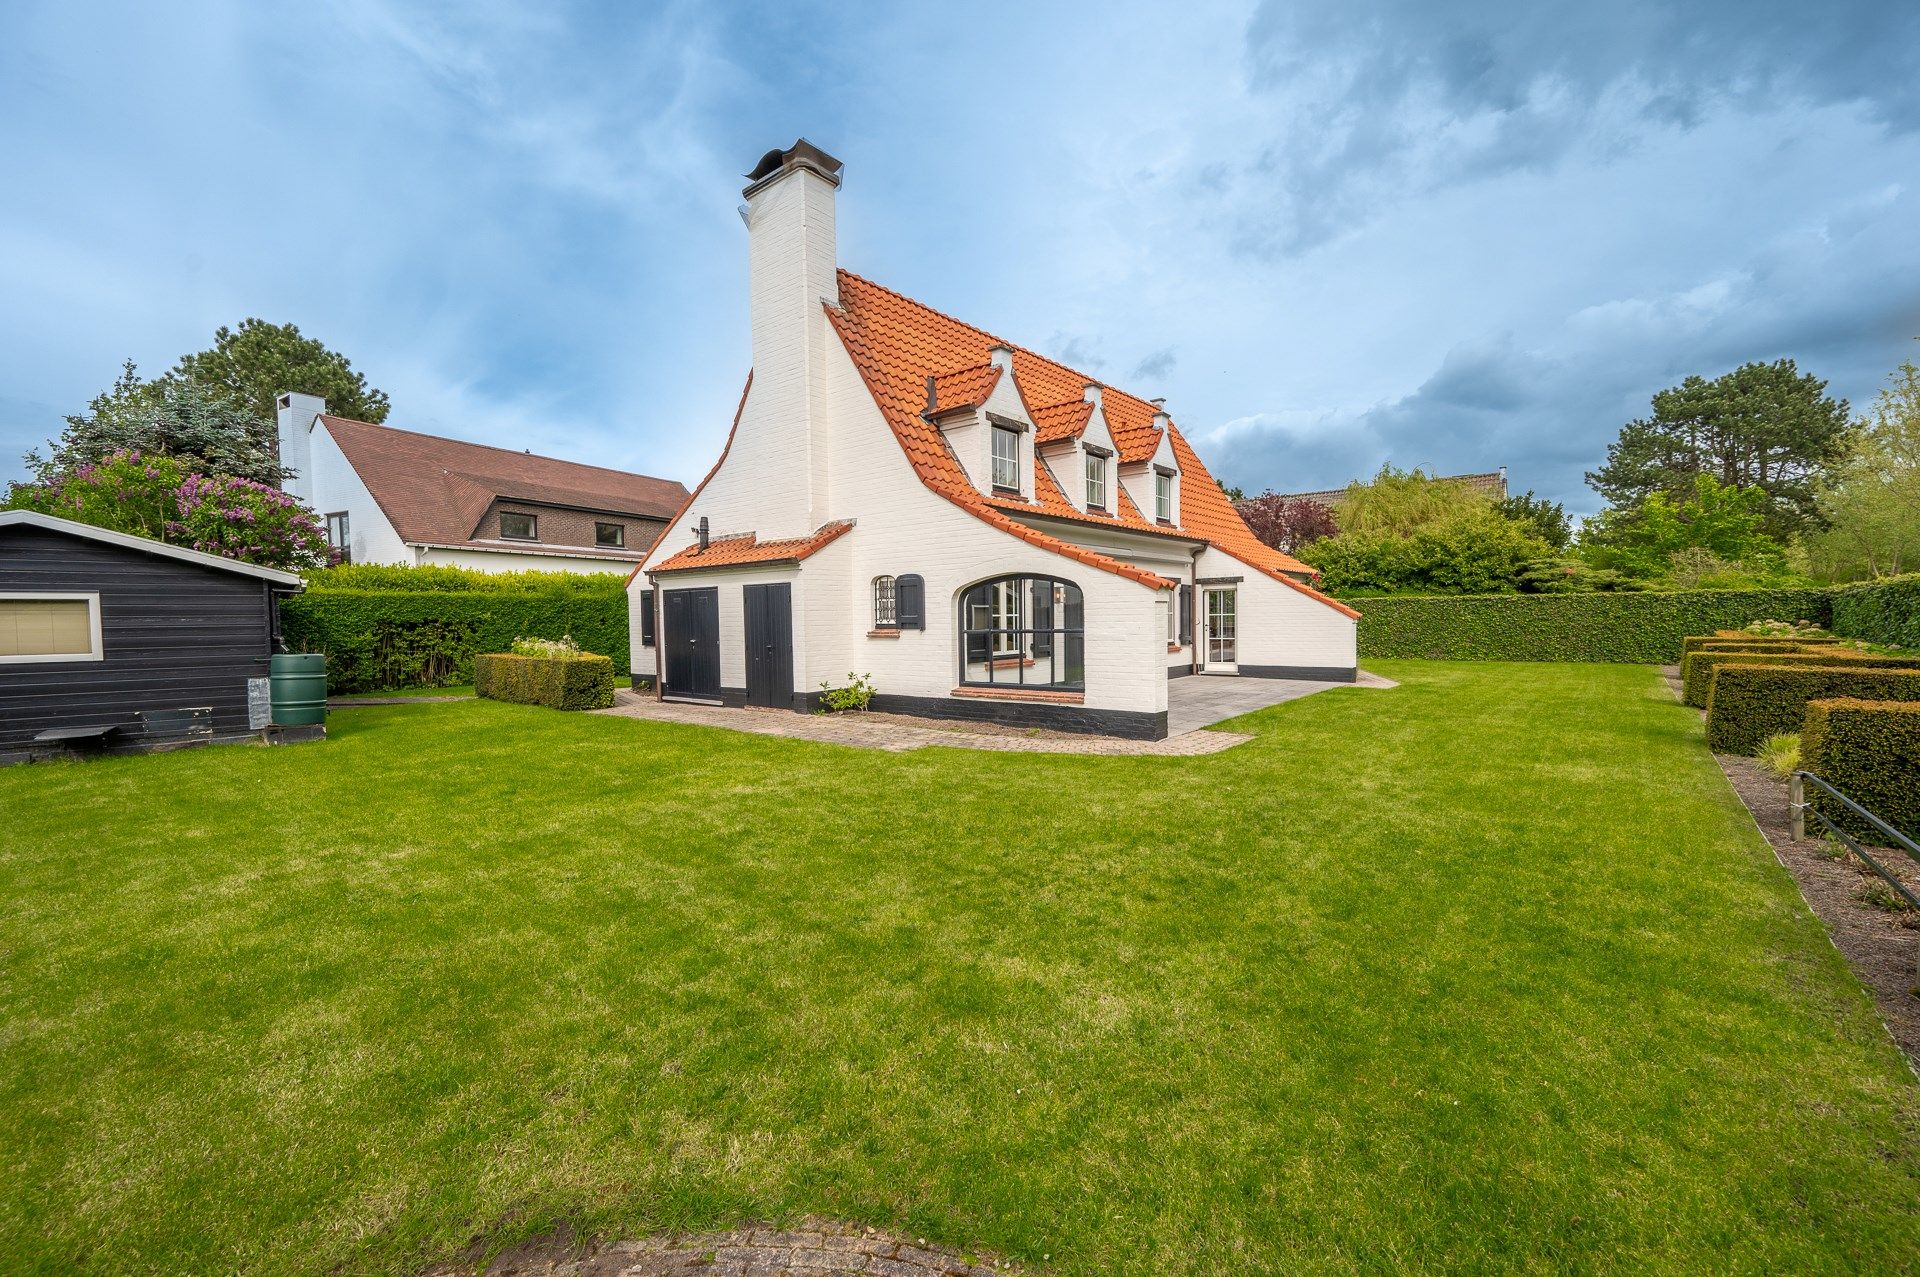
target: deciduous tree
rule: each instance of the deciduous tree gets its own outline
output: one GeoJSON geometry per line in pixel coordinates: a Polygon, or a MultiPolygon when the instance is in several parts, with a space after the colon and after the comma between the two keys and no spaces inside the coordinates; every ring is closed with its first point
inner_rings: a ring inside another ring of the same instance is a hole
{"type": "Polygon", "coordinates": [[[1268,491],[1258,497],[1237,503],[1236,508],[1257,538],[1267,545],[1293,555],[1313,542],[1336,534],[1339,529],[1333,513],[1327,506],[1305,497],[1288,497],[1268,491]]]}
{"type": "Polygon", "coordinates": [[[1816,572],[1835,580],[1892,575],[1920,568],[1920,367],[1910,361],[1900,365],[1852,435],[1848,454],[1821,486],[1816,498],[1828,528],[1808,539],[1808,554],[1816,572]]]}

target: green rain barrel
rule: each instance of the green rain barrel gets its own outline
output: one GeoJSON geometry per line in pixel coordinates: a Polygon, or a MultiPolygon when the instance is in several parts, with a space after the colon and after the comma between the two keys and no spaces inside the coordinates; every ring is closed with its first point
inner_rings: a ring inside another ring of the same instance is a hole
{"type": "Polygon", "coordinates": [[[322,654],[275,654],[270,657],[270,693],[272,722],[279,726],[324,724],[326,717],[327,682],[326,675],[326,657],[322,654]]]}

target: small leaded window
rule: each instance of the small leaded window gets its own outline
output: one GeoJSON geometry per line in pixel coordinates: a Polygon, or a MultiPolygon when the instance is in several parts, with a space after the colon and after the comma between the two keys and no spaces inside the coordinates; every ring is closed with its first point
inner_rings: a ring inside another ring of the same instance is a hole
{"type": "Polygon", "coordinates": [[[520,512],[502,512],[500,516],[500,535],[503,539],[524,540],[537,540],[537,524],[536,515],[520,512]]]}
{"type": "Polygon", "coordinates": [[[1107,504],[1106,491],[1106,458],[1089,452],[1086,457],[1085,477],[1086,481],[1086,502],[1089,508],[1104,510],[1107,504]]]}
{"type": "Polygon", "coordinates": [[[873,579],[873,629],[895,629],[899,626],[895,578],[891,576],[879,576],[873,579]]]}
{"type": "Polygon", "coordinates": [[[1016,489],[1020,488],[1018,457],[1018,431],[997,425],[992,428],[992,485],[997,488],[1016,489]]]}

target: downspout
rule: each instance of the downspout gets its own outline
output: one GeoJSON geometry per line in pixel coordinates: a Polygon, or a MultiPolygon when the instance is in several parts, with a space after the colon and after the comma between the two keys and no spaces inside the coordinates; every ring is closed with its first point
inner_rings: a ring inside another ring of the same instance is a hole
{"type": "Polygon", "coordinates": [[[1191,552],[1189,589],[1190,593],[1189,644],[1190,675],[1200,674],[1200,661],[1198,655],[1202,625],[1201,618],[1201,598],[1199,594],[1197,580],[1197,563],[1199,555],[1207,546],[1203,543],[1194,547],[1191,552]]]}
{"type": "Polygon", "coordinates": [[[656,701],[664,702],[663,638],[661,620],[663,611],[660,591],[658,587],[656,574],[651,572],[647,574],[652,601],[649,606],[655,631],[655,659],[656,663],[654,692],[656,701]]]}

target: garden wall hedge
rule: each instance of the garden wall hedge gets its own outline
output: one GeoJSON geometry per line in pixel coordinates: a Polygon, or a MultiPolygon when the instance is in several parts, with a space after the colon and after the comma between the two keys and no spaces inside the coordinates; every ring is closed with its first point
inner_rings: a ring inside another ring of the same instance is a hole
{"type": "Polygon", "coordinates": [[[607,709],[615,703],[614,664],[608,657],[590,654],[556,657],[531,656],[508,653],[486,653],[475,656],[474,679],[477,696],[516,703],[540,705],[563,710],[607,709]]]}
{"type": "Polygon", "coordinates": [[[1776,590],[1372,598],[1360,602],[1359,651],[1362,658],[1401,657],[1462,660],[1579,661],[1660,664],[1678,660],[1683,638],[1742,627],[1756,620],[1806,621],[1825,626],[1830,620],[1828,590],[1809,588],[1776,590]]]}
{"type": "Polygon", "coordinates": [[[623,589],[591,590],[472,590],[312,589],[281,604],[283,637],[290,651],[326,653],[330,689],[343,692],[465,683],[473,677],[475,654],[506,650],[517,637],[572,638],[584,649],[610,654],[616,674],[629,672],[628,612],[623,589]]]}
{"type": "Polygon", "coordinates": [[[1726,652],[1704,649],[1688,654],[1682,661],[1683,702],[1702,709],[1708,705],[1716,671],[1732,664],[1749,665],[1818,665],[1907,668],[1920,667],[1920,654],[1905,656],[1874,655],[1844,649],[1824,651],[1811,650],[1783,653],[1739,651],[1726,652]]]}
{"type": "Polygon", "coordinates": [[[1837,634],[1876,643],[1920,648],[1920,574],[1916,574],[1839,588],[1832,592],[1832,627],[1837,634]]]}
{"type": "MultiPolygon", "coordinates": [[[[1802,766],[1912,838],[1920,839],[1920,783],[1915,775],[1920,766],[1920,701],[1891,702],[1841,698],[1810,701],[1807,707],[1802,736],[1802,766]]],[[[1810,785],[1807,796],[1820,810],[1855,835],[1875,843],[1885,842],[1884,836],[1810,785]]]]}
{"type": "Polygon", "coordinates": [[[1753,755],[1770,735],[1801,731],[1811,700],[1850,698],[1872,701],[1920,701],[1920,670],[1829,666],[1729,665],[1720,667],[1714,678],[1707,713],[1707,745],[1716,752],[1753,755]]]}

